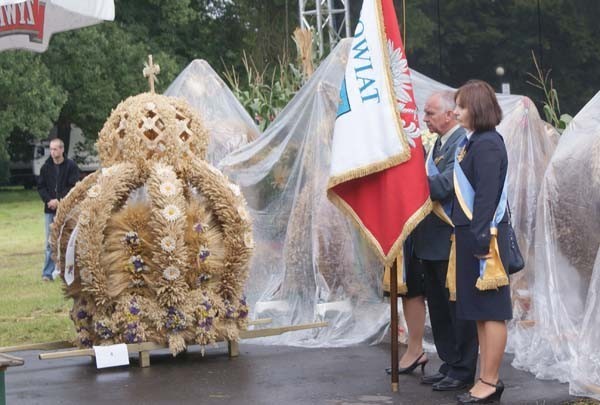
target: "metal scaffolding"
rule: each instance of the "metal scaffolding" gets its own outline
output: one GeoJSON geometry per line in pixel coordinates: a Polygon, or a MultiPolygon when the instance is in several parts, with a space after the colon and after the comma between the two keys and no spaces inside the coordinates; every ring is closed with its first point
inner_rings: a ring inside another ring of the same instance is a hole
{"type": "Polygon", "coordinates": [[[350,17],[350,0],[299,0],[300,28],[313,30],[316,34],[318,45],[318,50],[319,56],[323,56],[325,48],[325,37],[328,41],[329,49],[332,49],[340,39],[351,36],[350,17]]]}

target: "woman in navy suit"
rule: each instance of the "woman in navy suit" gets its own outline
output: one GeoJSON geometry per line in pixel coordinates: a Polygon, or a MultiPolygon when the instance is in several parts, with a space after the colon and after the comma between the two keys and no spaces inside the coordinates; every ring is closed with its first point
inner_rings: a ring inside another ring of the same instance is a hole
{"type": "Polygon", "coordinates": [[[507,335],[506,320],[512,319],[512,307],[508,282],[507,263],[509,247],[506,208],[506,190],[505,185],[508,161],[506,149],[502,137],[495,129],[503,116],[493,90],[490,85],[482,81],[470,81],[456,91],[456,107],[454,111],[458,121],[467,131],[467,138],[458,150],[455,165],[455,194],[452,217],[455,228],[456,258],[456,302],[457,318],[476,321],[480,355],[479,359],[480,377],[470,391],[458,397],[459,403],[489,403],[500,399],[505,386],[499,378],[499,371],[506,345],[507,335]]]}

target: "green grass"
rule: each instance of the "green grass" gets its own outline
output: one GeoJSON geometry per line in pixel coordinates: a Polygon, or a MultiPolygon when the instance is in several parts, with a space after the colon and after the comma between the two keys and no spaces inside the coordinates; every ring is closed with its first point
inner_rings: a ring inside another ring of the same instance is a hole
{"type": "Polygon", "coordinates": [[[36,191],[13,189],[0,189],[0,347],[31,343],[39,343],[57,340],[68,340],[75,337],[74,326],[68,317],[68,313],[71,303],[63,298],[60,282],[46,283],[41,280],[41,271],[44,258],[44,226],[43,205],[36,191]]]}

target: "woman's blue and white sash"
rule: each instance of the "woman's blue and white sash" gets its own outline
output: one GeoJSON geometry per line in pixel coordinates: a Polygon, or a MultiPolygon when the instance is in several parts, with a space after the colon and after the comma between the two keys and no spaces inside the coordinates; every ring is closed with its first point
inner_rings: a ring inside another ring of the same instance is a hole
{"type": "MultiPolygon", "coordinates": [[[[507,182],[505,178],[502,190],[501,196],[490,225],[490,232],[491,236],[489,253],[491,257],[479,260],[480,266],[480,274],[475,286],[480,290],[485,290],[496,289],[502,286],[508,285],[508,276],[500,258],[497,240],[497,226],[504,216],[507,208],[507,182]]],[[[461,209],[467,218],[472,221],[475,196],[476,193],[459,164],[465,154],[465,150],[468,140],[465,138],[458,146],[456,152],[454,166],[454,189],[461,209]]]]}

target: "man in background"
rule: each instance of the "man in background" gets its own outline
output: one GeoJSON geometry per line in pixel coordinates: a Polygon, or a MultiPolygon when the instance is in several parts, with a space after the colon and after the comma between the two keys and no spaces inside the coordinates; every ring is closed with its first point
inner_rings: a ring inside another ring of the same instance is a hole
{"type": "Polygon", "coordinates": [[[50,226],[54,219],[59,202],[63,198],[67,195],[79,179],[79,168],[73,160],[64,157],[64,142],[58,138],[50,140],[50,156],[41,168],[37,189],[44,204],[46,245],[45,260],[42,272],[42,279],[45,281],[52,281],[55,264],[51,257],[50,236],[50,226]]]}

